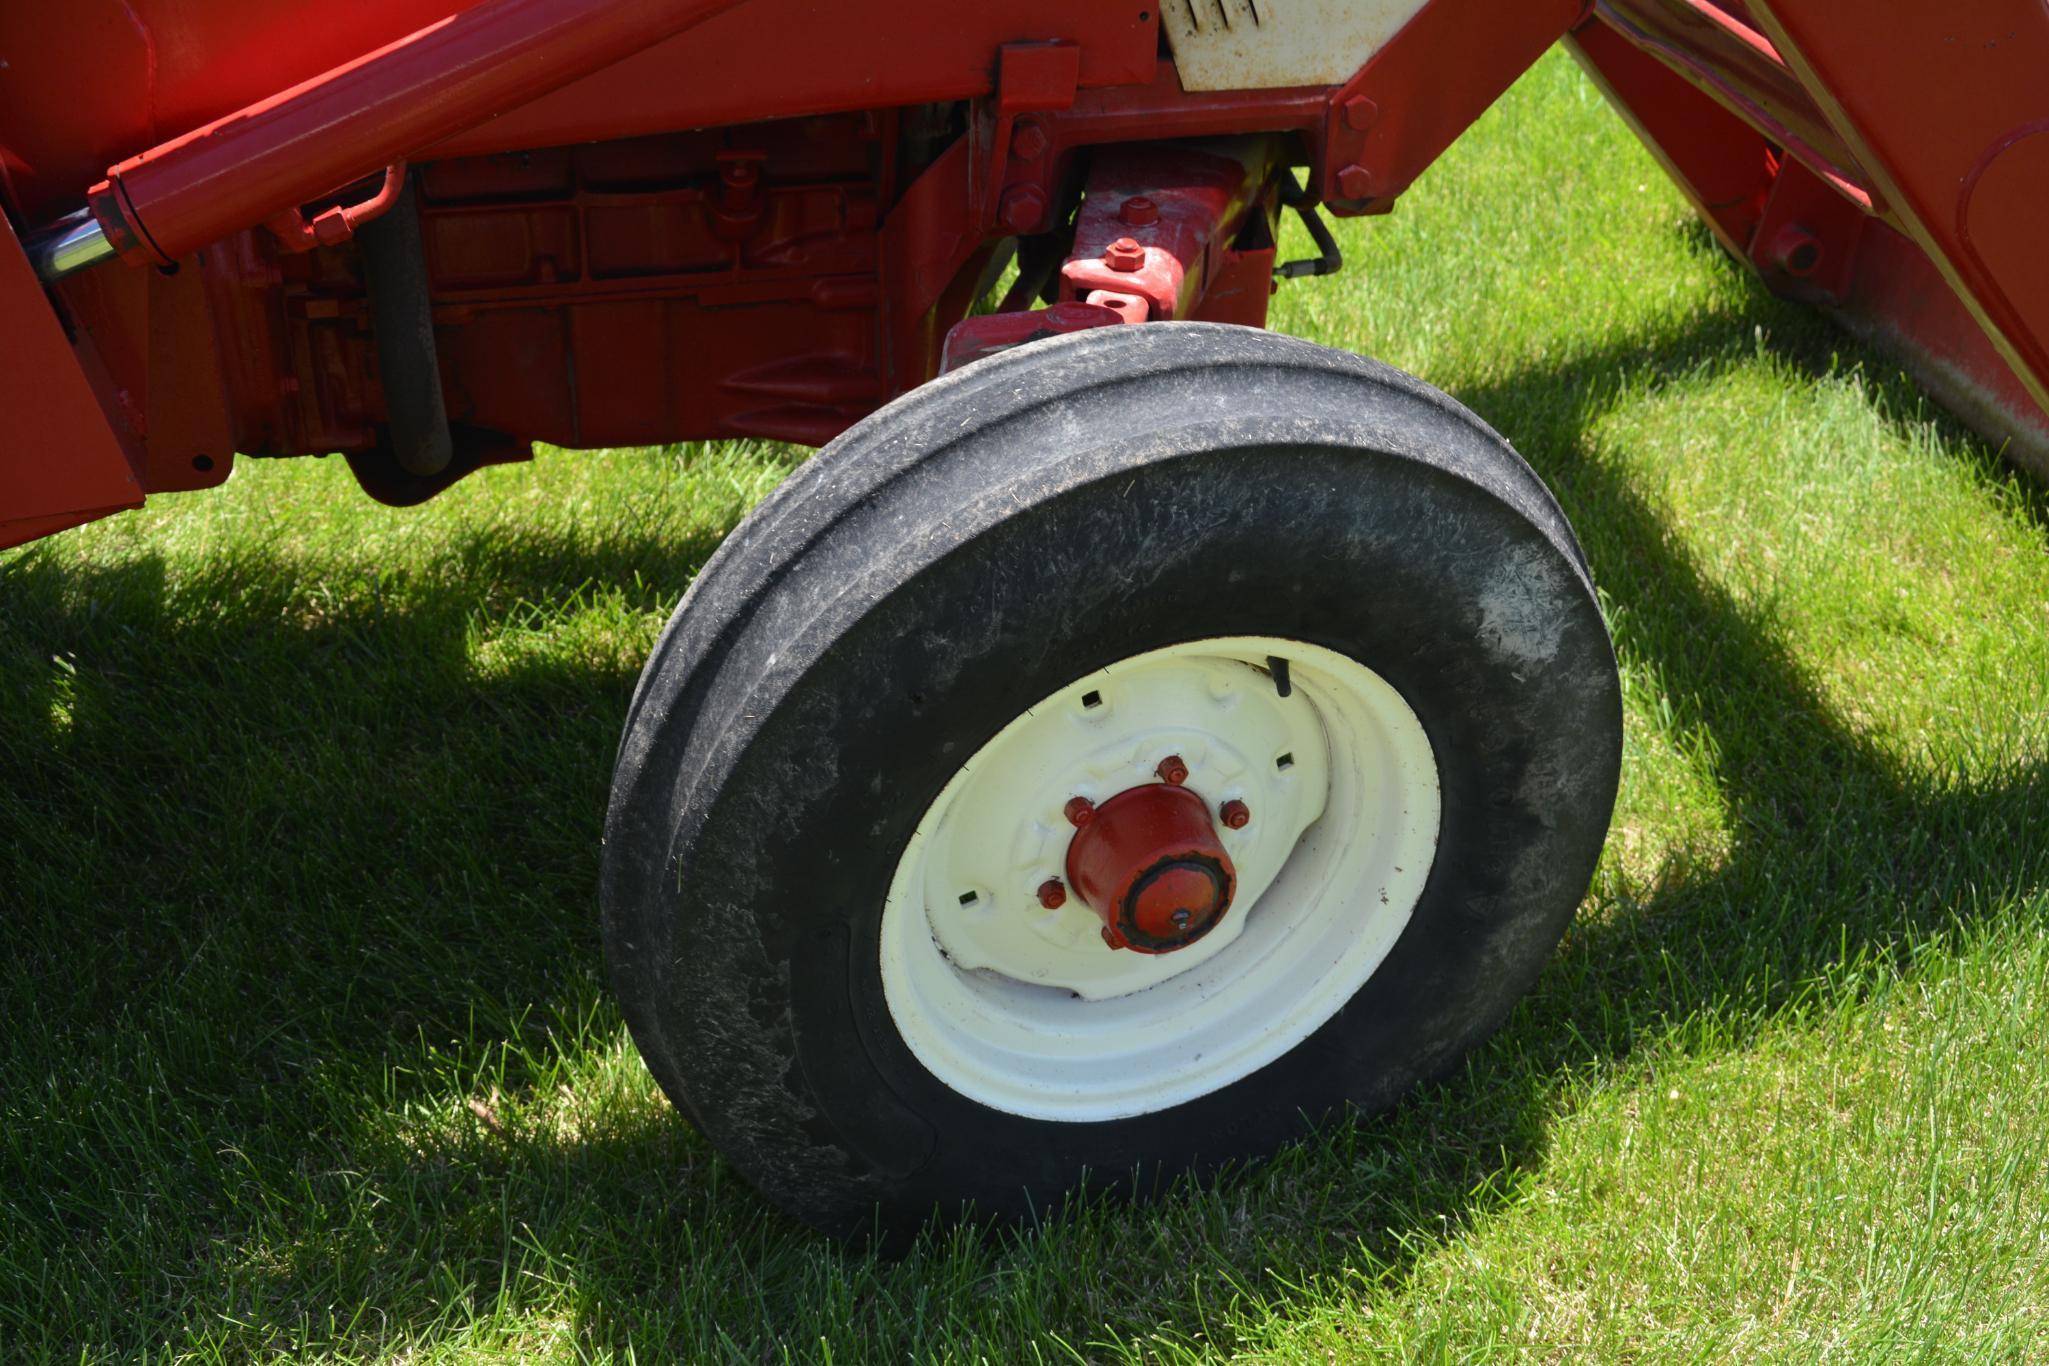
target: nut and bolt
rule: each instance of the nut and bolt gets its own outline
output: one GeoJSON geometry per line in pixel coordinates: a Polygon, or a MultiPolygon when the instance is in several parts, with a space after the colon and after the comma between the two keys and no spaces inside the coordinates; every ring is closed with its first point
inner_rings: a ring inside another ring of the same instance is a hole
{"type": "Polygon", "coordinates": [[[1036,121],[1019,121],[1014,128],[1010,146],[1011,156],[1021,160],[1035,160],[1046,152],[1049,140],[1045,131],[1036,121]]]}
{"type": "Polygon", "coordinates": [[[1037,897],[1040,905],[1044,908],[1050,910],[1058,909],[1064,905],[1067,897],[1066,889],[1062,881],[1056,878],[1051,878],[1041,883],[1037,890],[1037,897]]]}
{"type": "Polygon", "coordinates": [[[1346,199],[1359,200],[1369,198],[1373,191],[1373,174],[1364,166],[1354,163],[1345,167],[1338,173],[1337,184],[1341,196],[1346,199]]]}
{"type": "Polygon", "coordinates": [[[1379,112],[1377,104],[1366,96],[1354,96],[1344,101],[1343,108],[1345,121],[1348,127],[1355,131],[1366,131],[1377,121],[1379,112]]]}
{"type": "Polygon", "coordinates": [[[999,205],[998,215],[1001,226],[1012,233],[1027,233],[1040,226],[1044,220],[1047,208],[1046,197],[1038,187],[1031,185],[1017,185],[1005,191],[999,205]]]}
{"type": "Polygon", "coordinates": [[[1120,933],[1105,924],[1100,931],[1102,939],[1106,946],[1113,950],[1120,950],[1127,947],[1129,941],[1120,933]]]}
{"type": "Polygon", "coordinates": [[[1146,258],[1145,248],[1134,238],[1122,237],[1112,242],[1104,251],[1101,259],[1111,270],[1122,273],[1133,273],[1143,268],[1146,258]]]}
{"type": "Polygon", "coordinates": [[[1144,196],[1135,196],[1124,201],[1120,208],[1118,216],[1120,221],[1131,226],[1146,226],[1158,222],[1159,212],[1156,202],[1144,196]]]}
{"type": "Polygon", "coordinates": [[[1160,761],[1156,768],[1156,775],[1167,784],[1179,786],[1186,782],[1189,771],[1186,764],[1179,755],[1171,755],[1160,761]]]}
{"type": "Polygon", "coordinates": [[[1249,822],[1252,816],[1249,808],[1242,800],[1232,799],[1222,803],[1219,814],[1224,825],[1232,829],[1243,829],[1249,822]]]}
{"type": "Polygon", "coordinates": [[[1070,824],[1079,827],[1087,824],[1095,816],[1095,806],[1088,798],[1076,795],[1067,801],[1063,809],[1063,814],[1070,824]]]}

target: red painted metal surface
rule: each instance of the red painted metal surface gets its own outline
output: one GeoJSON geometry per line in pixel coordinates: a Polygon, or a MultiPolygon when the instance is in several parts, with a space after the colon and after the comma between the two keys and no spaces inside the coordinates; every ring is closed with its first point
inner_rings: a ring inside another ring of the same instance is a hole
{"type": "Polygon", "coordinates": [[[1516,0],[1515,4],[1435,2],[1425,6],[1352,80],[1320,102],[1322,155],[1311,164],[1317,173],[1311,189],[1338,214],[1383,213],[1511,83],[1586,14],[1588,0],[1516,0]]]}
{"type": "MultiPolygon", "coordinates": [[[[883,401],[892,384],[884,325],[883,242],[885,212],[894,189],[898,120],[859,114],[543,151],[519,158],[476,158],[430,164],[421,177],[423,233],[451,417],[460,424],[568,446],[606,446],[738,434],[820,444],[883,401]]],[[[370,366],[359,295],[333,318],[308,319],[354,374],[370,366]]],[[[373,421],[378,407],[366,392],[360,415],[373,421]]]]}
{"type": "MultiPolygon", "coordinates": [[[[1264,324],[1273,268],[1274,172],[1306,164],[1312,193],[1341,213],[1380,213],[1557,37],[1592,13],[1591,0],[1434,0],[1343,86],[1186,93],[1163,55],[1156,9],[1080,0],[909,1],[883,8],[784,0],[368,0],[344,6],[253,0],[74,0],[0,7],[0,192],[18,230],[82,204],[94,183],[180,267],[176,274],[101,268],[62,281],[8,344],[54,355],[0,371],[0,406],[40,414],[18,430],[76,457],[23,464],[17,437],[0,455],[36,472],[0,487],[0,517],[38,525],[135,501],[95,482],[110,441],[141,491],[202,487],[225,478],[234,455],[342,451],[377,496],[412,502],[439,488],[380,475],[386,417],[353,225],[379,206],[379,175],[406,159],[416,172],[436,345],[460,467],[524,456],[534,440],[581,447],[745,434],[817,443],[941,369],[1045,333],[1159,316],[1264,324]],[[963,319],[1001,239],[1072,233],[1053,308],[963,319]],[[1239,139],[1241,177],[1197,171],[1195,140],[1239,139]],[[1103,255],[1121,237],[1139,244],[1138,270],[1111,270],[1103,255]]],[[[2049,267],[2036,243],[2049,171],[2049,14],[2038,1],[1604,0],[1574,38],[1580,54],[1724,242],[1773,284],[1906,351],[1944,397],[2049,462],[2049,267]]]]}
{"type": "Polygon", "coordinates": [[[1774,183],[1775,161],[1768,138],[1695,87],[1646,49],[1632,43],[1613,25],[1595,22],[1576,30],[1569,41],[1581,64],[1626,119],[1727,250],[1740,257],[1746,255],[1774,183]]]}
{"type": "Polygon", "coordinates": [[[1238,236],[1264,201],[1270,211],[1282,147],[1273,138],[1248,138],[1231,144],[1165,148],[1115,147],[1104,149],[1093,159],[1086,194],[1075,221],[1073,251],[1061,269],[1063,298],[1086,301],[1095,290],[1133,296],[1145,302],[1148,321],[1190,317],[1238,236]],[[1137,215],[1126,215],[1126,205],[1142,197],[1147,207],[1137,215]]]}
{"type": "Polygon", "coordinates": [[[995,93],[999,75],[996,54],[1007,46],[1061,44],[1072,50],[1075,87],[1086,90],[1152,81],[1160,43],[1155,6],[1106,4],[1098,0],[985,0],[969,5],[897,0],[888,7],[801,0],[751,0],[742,8],[709,21],[698,30],[629,58],[615,67],[453,136],[434,150],[440,156],[470,155],[755,121],[985,98],[995,93]]]}
{"type": "Polygon", "coordinates": [[[317,246],[335,246],[352,238],[358,228],[390,211],[398,201],[405,184],[406,164],[399,160],[386,168],[376,192],[368,198],[352,204],[330,206],[308,218],[296,204],[267,219],[265,224],[282,249],[288,251],[310,250],[317,246]]]}
{"type": "MultiPolygon", "coordinates": [[[[995,53],[1005,43],[1059,40],[1076,46],[1082,88],[1150,81],[1158,48],[1158,26],[1149,9],[1074,0],[985,0],[967,7],[922,0],[877,9],[809,0],[748,0],[738,8],[525,103],[501,105],[438,142],[436,157],[477,155],[813,114],[884,109],[986,96],[994,89],[995,53]]],[[[62,4],[0,5],[0,47],[10,62],[0,86],[0,170],[11,205],[28,223],[41,224],[70,207],[117,161],[255,105],[411,34],[476,8],[476,0],[363,0],[343,5],[252,0],[67,0],[62,4]]],[[[576,10],[588,16],[624,6],[586,0],[576,10]]],[[[351,174],[369,174],[389,158],[351,174]]]]}
{"type": "Polygon", "coordinates": [[[991,313],[966,319],[951,328],[945,340],[942,371],[950,371],[988,355],[1039,340],[1092,327],[1120,325],[1128,320],[1120,310],[1099,304],[1066,302],[1043,309],[991,313]]]}
{"type": "Polygon", "coordinates": [[[1752,0],[1751,13],[1867,171],[1900,225],[1935,263],[2041,404],[2049,404],[2049,253],[2043,250],[2045,223],[2049,223],[2049,8],[2039,0],[1973,0],[1936,5],[1896,0],[1752,0]]]}
{"type": "Polygon", "coordinates": [[[683,31],[740,0],[623,0],[599,6],[574,0],[486,0],[278,93],[118,163],[87,198],[122,255],[166,265],[226,235],[424,149],[502,109],[529,101],[683,31]]]}
{"type": "Polygon", "coordinates": [[[0,377],[0,396],[6,399],[8,431],[0,443],[0,548],[17,544],[141,503],[143,494],[122,445],[107,421],[84,368],[68,342],[11,227],[0,218],[0,377]]]}
{"type": "MultiPolygon", "coordinates": [[[[1059,229],[1095,149],[1167,138],[1276,134],[1320,177],[1333,145],[1360,156],[1361,127],[1333,134],[1328,88],[1188,94],[1162,61],[1156,12],[1082,0],[1005,0],[963,9],[925,0],[876,11],[804,0],[752,0],[580,79],[570,79],[631,24],[684,23],[699,6],[584,2],[598,30],[550,39],[544,75],[533,59],[571,0],[372,0],[346,7],[280,6],[267,0],[80,0],[0,11],[0,43],[13,62],[0,91],[0,189],[27,222],[48,222],[98,182],[183,268],[178,276],[99,270],[60,283],[55,294],[79,341],[111,374],[102,399],[148,489],[193,487],[225,477],[233,455],[341,450],[377,496],[404,503],[434,491],[377,475],[385,412],[349,213],[296,208],[333,197],[374,201],[378,173],[437,144],[417,163],[439,364],[462,466],[522,456],[537,439],[576,447],[742,434],[818,443],[940,369],[943,339],[972,303],[981,266],[1003,235],[1059,229]]],[[[1534,27],[1563,28],[1570,6],[1548,0],[1478,55],[1459,35],[1493,8],[1484,0],[1437,0],[1399,44],[1415,63],[1467,71],[1452,87],[1420,68],[1400,87],[1430,109],[1397,144],[1418,165],[1470,119],[1541,49],[1534,27]]],[[[1208,240],[1173,256],[1184,277],[1169,315],[1263,324],[1273,247],[1220,221],[1208,240]]],[[[1055,317],[997,323],[962,355],[1110,314],[1078,302],[1055,317]]],[[[1090,289],[1104,303],[1154,313],[1149,295],[1090,289]]]]}
{"type": "Polygon", "coordinates": [[[1218,839],[1209,810],[1199,795],[1169,781],[1128,788],[1096,806],[1071,839],[1066,862],[1067,882],[1103,921],[1103,939],[1112,947],[1152,954],[1174,951],[1192,944],[1214,929],[1228,911],[1235,888],[1235,867],[1218,839]]]}
{"type": "MultiPolygon", "coordinates": [[[[1941,8],[1899,7],[1939,53],[1924,66],[1893,56],[1883,89],[1854,71],[1842,88],[1864,91],[1863,118],[1884,124],[1888,140],[1875,144],[1811,67],[1802,69],[1784,31],[1768,32],[1774,16],[1792,14],[1835,63],[1856,63],[1909,30],[1885,27],[1886,15],[1820,0],[1786,0],[1736,9],[1695,0],[1602,0],[1594,22],[1573,34],[1574,50],[1729,249],[1776,289],[1827,308],[1851,330],[1894,354],[1948,406],[2022,464],[2049,479],[2049,411],[2045,411],[2040,341],[2049,325],[2049,273],[2038,250],[2006,245],[2002,279],[1966,249],[1975,178],[2032,135],[2020,130],[2049,124],[2049,84],[2020,82],[2005,47],[2049,55],[2049,12],[2035,15],[1997,0],[1941,8]],[[1922,206],[1904,193],[1896,164],[1923,176],[1922,206]],[[1967,67],[1988,87],[1982,92],[1962,78],[1967,67]]],[[[2049,220],[2049,162],[2018,177],[1996,219],[2004,232],[2049,220]]]]}
{"type": "Polygon", "coordinates": [[[1749,24],[1708,0],[1599,0],[1594,9],[1606,27],[1657,58],[1665,66],[1758,129],[1785,155],[1797,160],[1838,191],[1868,209],[1874,204],[1869,179],[1844,141],[1768,40],[1749,24]]]}
{"type": "Polygon", "coordinates": [[[1188,318],[1263,326],[1272,285],[1274,220],[1285,145],[1272,136],[1195,144],[1159,144],[1111,147],[1096,153],[1074,225],[1072,251],[1059,270],[1062,301],[1042,310],[997,313],[965,319],[950,329],[945,345],[944,369],[1042,337],[1091,326],[1188,318]]]}
{"type": "Polygon", "coordinates": [[[2034,398],[1984,330],[1977,325],[1926,253],[1909,238],[1882,223],[1870,223],[1861,236],[1846,291],[1830,310],[1851,332],[1900,357],[1909,371],[1960,419],[2004,446],[2010,459],[2049,482],[2049,412],[2034,398]]]}

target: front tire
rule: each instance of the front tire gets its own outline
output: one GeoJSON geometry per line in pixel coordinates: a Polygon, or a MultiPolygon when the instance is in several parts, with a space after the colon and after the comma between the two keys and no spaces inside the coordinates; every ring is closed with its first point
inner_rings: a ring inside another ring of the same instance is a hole
{"type": "Polygon", "coordinates": [[[1589,576],[1563,515],[1530,469],[1478,418],[1415,379],[1361,358],[1245,328],[1155,323],[1058,337],[983,361],[901,398],[823,450],[736,530],[684,599],[647,666],[626,725],[608,820],[603,887],[607,957],[633,1035],[656,1078],[750,1180],[788,1211],[831,1232],[910,1227],[936,1210],[1021,1215],[1089,1179],[1124,1183],[1264,1154],[1345,1105],[1376,1112],[1451,1067],[1497,1026],[1549,957],[1592,873],[1613,803],[1620,753],[1620,687],[1589,576]],[[1242,797],[1252,823],[1221,834],[1247,885],[1212,937],[1137,964],[1036,898],[1070,833],[1057,817],[1062,792],[1098,799],[1149,778],[1162,747],[1189,751],[1186,784],[1214,812],[1242,797]]]}

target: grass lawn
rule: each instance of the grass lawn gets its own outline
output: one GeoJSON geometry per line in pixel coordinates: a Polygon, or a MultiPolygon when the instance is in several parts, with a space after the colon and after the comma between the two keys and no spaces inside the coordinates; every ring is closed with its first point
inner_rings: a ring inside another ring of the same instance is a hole
{"type": "Polygon", "coordinates": [[[0,557],[0,1360],[323,1358],[1148,1361],[1512,1356],[2049,1359],[2049,506],[1884,362],[1737,272],[1570,62],[1553,53],[1386,219],[1343,227],[1347,273],[1283,289],[1276,327],[1385,359],[1451,391],[1511,438],[1559,494],[1600,580],[1623,668],[1629,744],[1612,838],[1574,930],[1531,997],[1460,1076],[1399,1109],[1144,1208],[1093,1202],[1018,1234],[942,1230],[896,1263],[828,1244],[771,1213],[665,1103],[635,1058],[602,979],[593,889],[611,756],[641,659],[698,565],[803,453],[751,443],[555,456],[477,476],[425,509],[396,513],[358,497],[340,461],[244,462],[232,482],[0,557]]]}

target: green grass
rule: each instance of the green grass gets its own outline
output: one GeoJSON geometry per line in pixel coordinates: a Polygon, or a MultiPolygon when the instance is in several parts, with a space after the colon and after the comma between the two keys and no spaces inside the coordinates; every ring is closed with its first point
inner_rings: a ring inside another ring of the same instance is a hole
{"type": "Polygon", "coordinates": [[[0,1360],[330,1358],[1137,1361],[1520,1357],[2049,1359],[2049,506],[1883,362],[1727,265],[1577,70],[1554,54],[1386,219],[1344,228],[1348,273],[1283,290],[1276,326],[1400,364],[1459,396],[1517,442],[1574,518],[1603,589],[1624,671],[1629,746],[1613,838],[1574,930],[1532,996],[1460,1076],[1400,1108],[1145,1208],[1091,1202],[1018,1234],[942,1230],[895,1263],[825,1243],[769,1212],[658,1095],[631,1051],[601,978],[593,890],[610,757],[639,662],[673,603],[721,536],[800,456],[755,444],[557,456],[480,475],[421,511],[391,512],[358,498],[339,462],[243,463],[232,482],[0,558],[0,1360]]]}

